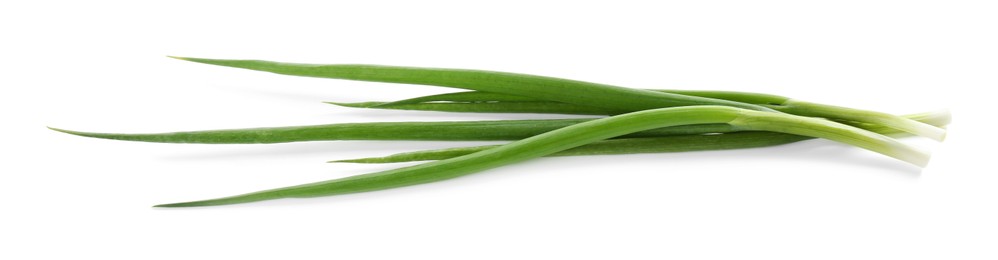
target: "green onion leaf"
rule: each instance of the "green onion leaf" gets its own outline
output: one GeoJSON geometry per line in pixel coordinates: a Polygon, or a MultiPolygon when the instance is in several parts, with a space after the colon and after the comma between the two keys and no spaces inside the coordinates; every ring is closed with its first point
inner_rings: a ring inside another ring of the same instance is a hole
{"type": "MultiPolygon", "coordinates": [[[[780,133],[744,131],[746,132],[711,133],[649,137],[639,137],[604,140],[562,151],[548,156],[610,155],[615,154],[656,153],[741,149],[781,145],[805,140],[814,139],[810,137],[780,133]]],[[[500,145],[487,145],[483,146],[462,147],[399,153],[381,157],[377,157],[337,160],[329,162],[360,163],[392,163],[447,159],[497,147],[500,145]]],[[[950,115],[948,111],[936,111],[909,115],[905,117],[935,126],[942,127],[950,123],[950,115]]],[[[844,122],[851,125],[874,132],[887,135],[900,135],[904,133],[895,129],[882,126],[863,123],[844,122]]]]}
{"type": "Polygon", "coordinates": [[[721,105],[763,111],[774,111],[768,107],[725,100],[659,92],[565,79],[532,75],[478,70],[408,67],[373,65],[341,64],[309,64],[287,63],[257,60],[232,60],[174,57],[178,59],[207,64],[247,69],[289,75],[352,80],[425,85],[468,89],[494,93],[518,95],[551,101],[604,108],[613,110],[632,111],[669,107],[699,105],[721,105]]]}
{"type": "Polygon", "coordinates": [[[487,150],[452,158],[408,167],[332,180],[275,189],[215,199],[161,205],[157,207],[185,207],[222,205],[285,198],[299,198],[324,196],[381,190],[444,180],[458,177],[485,170],[544,156],[597,141],[630,133],[658,128],[683,125],[710,124],[726,123],[740,129],[771,131],[829,139],[857,146],[902,160],[920,166],[927,164],[928,154],[890,138],[881,135],[827,120],[719,106],[689,106],[647,110],[584,122],[559,129],[487,150]]]}

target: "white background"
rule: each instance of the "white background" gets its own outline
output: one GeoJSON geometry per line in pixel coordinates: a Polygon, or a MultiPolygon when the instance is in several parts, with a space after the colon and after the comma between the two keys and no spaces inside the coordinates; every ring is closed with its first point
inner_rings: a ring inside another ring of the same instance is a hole
{"type": "Polygon", "coordinates": [[[590,258],[771,259],[998,259],[998,171],[994,170],[994,89],[998,85],[997,10],[993,1],[664,1],[610,3],[507,1],[485,4],[434,1],[250,2],[171,1],[162,3],[98,1],[7,1],[0,5],[3,126],[0,192],[0,258],[5,259],[431,259],[590,258]],[[342,141],[263,145],[188,145],[123,142],[83,138],[49,131],[45,126],[100,132],[150,132],[318,124],[340,122],[552,118],[556,115],[466,114],[359,110],[330,106],[319,102],[389,100],[453,91],[445,88],[292,77],[170,60],[166,55],[321,63],[356,63],[484,69],[546,75],[640,88],[719,89],[773,93],[807,100],[904,114],[950,108],[955,118],[944,144],[912,137],[904,141],[933,150],[933,163],[921,170],[883,156],[827,141],[812,141],[771,148],[732,151],[541,159],[444,182],[379,192],[301,200],[283,200],[212,208],[154,209],[150,205],[223,196],[394,168],[402,165],[325,164],[327,160],[484,143],[342,141]]]}

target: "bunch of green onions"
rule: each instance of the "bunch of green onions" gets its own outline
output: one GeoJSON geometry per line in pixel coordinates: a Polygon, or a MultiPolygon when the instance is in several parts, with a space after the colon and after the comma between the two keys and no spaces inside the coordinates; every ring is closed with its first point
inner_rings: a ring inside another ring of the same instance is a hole
{"type": "Polygon", "coordinates": [[[212,144],[269,143],[340,140],[514,140],[507,144],[409,152],[380,157],[339,160],[332,162],[385,163],[433,160],[419,165],[331,180],[273,189],[214,199],[160,205],[156,207],[185,207],[223,205],[276,199],[326,196],[379,190],[445,180],[538,157],[695,151],[749,148],[779,145],[815,138],[822,138],[852,145],[922,167],[928,163],[929,153],[900,142],[889,136],[914,135],[941,141],[945,136],[944,126],[949,123],[950,115],[945,111],[898,116],[884,113],[815,103],[766,94],[724,91],[662,90],[634,89],[594,83],[540,76],[489,71],[368,65],[324,65],[285,63],[255,60],[225,60],[176,57],[187,61],[298,76],[438,86],[465,89],[472,91],[426,96],[391,102],[329,103],[347,107],[458,112],[533,113],[600,115],[604,117],[581,119],[360,123],[142,134],[90,133],[51,128],[58,131],[81,136],[120,140],[169,143],[208,143],[212,144]]]}

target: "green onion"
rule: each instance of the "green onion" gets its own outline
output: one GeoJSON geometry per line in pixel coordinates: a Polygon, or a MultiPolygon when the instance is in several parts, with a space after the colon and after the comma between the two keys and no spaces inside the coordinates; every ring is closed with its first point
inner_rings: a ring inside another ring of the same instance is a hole
{"type": "Polygon", "coordinates": [[[721,105],[763,111],[774,111],[766,107],[725,100],[659,92],[565,79],[532,75],[477,70],[405,67],[393,66],[345,64],[309,64],[287,63],[257,60],[231,60],[173,57],[178,59],[201,63],[277,73],[287,75],[407,84],[416,84],[468,89],[494,93],[517,95],[552,101],[626,111],[636,111],[666,107],[701,105],[721,105]]]}
{"type": "MultiPolygon", "coordinates": [[[[368,102],[361,105],[357,103],[329,103],[344,106],[369,108],[461,112],[538,113],[582,114],[587,115],[614,115],[632,111],[609,110],[583,105],[577,105],[513,95],[473,91],[441,94],[414,98],[392,102],[368,102]]],[[[648,90],[660,92],[727,100],[769,107],[778,111],[791,114],[872,123],[887,126],[903,131],[941,141],[945,138],[945,130],[940,128],[909,119],[875,111],[863,110],[803,101],[775,95],[758,93],[726,91],[688,90],[648,90]]]]}
{"type": "Polygon", "coordinates": [[[672,126],[704,124],[729,124],[738,129],[769,131],[824,138],[849,144],[880,153],[922,167],[928,162],[928,154],[885,136],[826,120],[719,106],[688,106],[640,111],[576,124],[494,148],[466,155],[414,166],[326,181],[281,188],[209,200],[159,205],[159,207],[183,207],[221,205],[285,198],[302,198],[372,191],[439,181],[458,177],[493,168],[551,154],[597,141],[634,132],[672,126]]]}
{"type": "Polygon", "coordinates": [[[558,78],[490,71],[366,65],[329,65],[284,63],[254,60],[230,60],[177,58],[196,62],[290,75],[368,81],[427,85],[467,89],[475,91],[427,96],[392,102],[331,103],[351,107],[467,112],[515,112],[611,115],[603,118],[445,122],[403,122],[357,123],[140,134],[98,133],[51,129],[80,136],[120,140],[169,143],[245,144],[338,140],[517,140],[507,144],[411,152],[384,157],[343,160],[339,162],[377,163],[422,160],[438,160],[414,166],[332,180],[262,191],[215,199],[161,205],[157,207],[184,207],[222,205],[285,198],[301,198],[365,192],[445,180],[538,157],[555,156],[734,149],[777,145],[815,138],[822,138],[856,146],[922,167],[928,163],[929,154],[884,135],[907,133],[943,140],[946,131],[941,128],[950,121],[948,112],[926,113],[904,117],[878,112],[806,102],[769,94],[722,91],[664,90],[642,90],[558,78]]]}
{"type": "MultiPolygon", "coordinates": [[[[806,140],[813,138],[798,135],[768,132],[746,131],[721,134],[681,135],[654,137],[611,139],[595,142],[548,155],[553,156],[613,155],[620,154],[653,153],[685,152],[696,151],[741,149],[774,146],[806,140]]],[[[487,145],[483,146],[461,147],[400,153],[379,157],[374,157],[329,161],[331,162],[354,163],[393,163],[447,159],[495,148],[501,145],[487,145]]]]}
{"type": "MultiPolygon", "coordinates": [[[[233,144],[259,144],[316,141],[353,140],[413,140],[436,141],[483,141],[518,140],[567,126],[588,121],[594,119],[545,119],[539,120],[452,121],[448,122],[398,122],[350,123],[298,126],[216,130],[137,134],[84,132],[53,128],[49,129],[80,136],[113,140],[170,143],[233,144]]],[[[695,134],[726,133],[741,131],[727,124],[701,124],[668,127],[637,132],[621,136],[627,138],[695,134]]],[[[861,125],[857,123],[845,121],[849,125],[861,125]]]]}
{"type": "MultiPolygon", "coordinates": [[[[780,145],[811,139],[811,137],[781,133],[745,131],[745,132],[712,133],[625,138],[600,141],[558,152],[548,156],[614,155],[619,154],[683,152],[694,151],[741,149],[780,145]]],[[[446,159],[494,148],[500,145],[486,145],[484,146],[463,147],[407,152],[394,154],[382,157],[374,157],[329,161],[332,162],[365,163],[392,163],[446,159]]],[[[948,111],[931,112],[909,115],[905,117],[935,126],[944,126],[949,123],[950,117],[948,111]]],[[[902,131],[877,125],[851,123],[855,126],[877,133],[891,135],[899,135],[902,131]]]]}
{"type": "MultiPolygon", "coordinates": [[[[238,129],[142,134],[100,133],[74,131],[55,128],[50,129],[79,136],[117,140],[168,143],[240,144],[280,143],[310,141],[355,140],[414,140],[461,141],[517,140],[533,136],[556,129],[588,121],[594,119],[548,119],[541,120],[454,121],[448,122],[399,122],[353,123],[300,126],[238,129]]],[[[630,134],[624,137],[639,137],[684,134],[719,133],[739,131],[728,124],[701,124],[678,126],[648,130],[630,134]]]]}

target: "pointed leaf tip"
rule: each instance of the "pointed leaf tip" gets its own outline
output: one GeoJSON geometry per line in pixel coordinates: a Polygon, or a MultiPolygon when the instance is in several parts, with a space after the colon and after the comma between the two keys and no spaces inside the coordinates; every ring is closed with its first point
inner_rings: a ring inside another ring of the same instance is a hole
{"type": "Polygon", "coordinates": [[[45,127],[48,128],[48,129],[59,132],[74,135],[81,135],[81,132],[74,131],[70,130],[63,129],[47,126],[45,127]]]}
{"type": "Polygon", "coordinates": [[[322,103],[324,103],[343,107],[358,108],[375,108],[383,102],[358,102],[354,103],[342,102],[332,102],[326,101],[322,103]]]}
{"type": "Polygon", "coordinates": [[[161,204],[155,205],[152,207],[157,208],[173,208],[188,207],[192,207],[201,206],[203,205],[199,205],[195,202],[182,202],[180,203],[175,203],[161,204]]]}
{"type": "Polygon", "coordinates": [[[334,105],[340,106],[349,107],[351,103],[339,102],[327,101],[323,101],[322,103],[334,105]]]}
{"type": "Polygon", "coordinates": [[[363,160],[359,159],[344,159],[342,160],[335,160],[327,161],[327,163],[364,163],[363,160]]]}
{"type": "Polygon", "coordinates": [[[226,61],[230,61],[228,60],[207,59],[203,58],[188,57],[174,56],[167,56],[167,57],[175,59],[180,60],[198,63],[212,64],[215,65],[225,66],[227,65],[218,64],[212,62],[226,61]]]}

